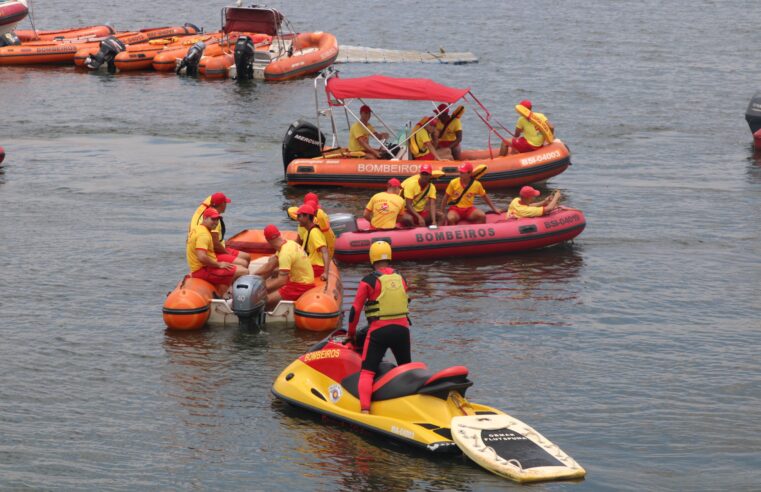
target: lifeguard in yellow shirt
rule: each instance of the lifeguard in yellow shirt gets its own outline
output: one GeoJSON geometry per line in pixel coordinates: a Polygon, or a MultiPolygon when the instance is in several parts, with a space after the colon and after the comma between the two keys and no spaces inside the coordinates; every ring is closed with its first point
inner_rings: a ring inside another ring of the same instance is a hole
{"type": "Polygon", "coordinates": [[[480,196],[495,213],[503,213],[493,203],[480,182],[472,177],[473,167],[472,163],[466,162],[459,166],[460,177],[452,180],[445,191],[445,198],[442,203],[442,211],[446,211],[447,223],[452,226],[462,221],[475,224],[480,223],[485,223],[486,217],[483,211],[473,205],[475,196],[480,196]]]}
{"type": "Polygon", "coordinates": [[[364,211],[364,218],[370,222],[372,229],[395,229],[396,227],[398,216],[403,212],[405,205],[404,199],[399,194],[401,184],[397,178],[391,178],[388,182],[386,191],[375,194],[368,203],[364,211]]]}
{"type": "Polygon", "coordinates": [[[360,109],[360,121],[354,123],[350,128],[349,143],[348,148],[350,152],[364,151],[367,157],[381,159],[380,149],[376,149],[372,147],[369,141],[369,136],[372,134],[380,140],[388,139],[388,134],[383,132],[377,132],[373,126],[369,122],[372,112],[371,108],[367,105],[363,105],[360,109]]]}
{"type": "Polygon", "coordinates": [[[327,280],[330,270],[330,259],[328,251],[326,239],[318,225],[314,223],[315,215],[315,211],[311,204],[304,204],[297,211],[297,218],[299,225],[298,230],[299,242],[307,254],[310,262],[312,266],[315,278],[320,277],[323,281],[327,280]]]}
{"type": "Polygon", "coordinates": [[[222,216],[214,207],[209,207],[201,213],[201,223],[193,228],[186,243],[186,258],[190,271],[191,277],[205,280],[215,285],[223,285],[228,286],[237,278],[248,273],[248,269],[230,262],[219,259],[215,253],[214,244],[211,231],[217,226],[222,216]]]}
{"type": "Polygon", "coordinates": [[[302,294],[315,287],[313,269],[306,254],[300,245],[294,241],[284,239],[277,227],[272,224],[268,224],[263,231],[266,239],[276,252],[265,265],[254,273],[267,279],[265,283],[268,292],[267,299],[267,309],[272,310],[281,300],[296,301],[302,294]],[[279,274],[274,278],[268,278],[277,269],[279,274]]]}
{"type": "MultiPolygon", "coordinates": [[[[310,205],[316,210],[314,221],[319,227],[325,238],[330,258],[332,258],[334,254],[335,242],[336,236],[330,225],[330,220],[329,216],[322,208],[319,202],[318,195],[312,192],[308,192],[304,197],[303,202],[304,205],[310,205]]],[[[289,217],[294,220],[297,220],[297,211],[299,207],[293,206],[295,207],[289,207],[288,212],[289,217]]]]}
{"type": "MultiPolygon", "coordinates": [[[[450,115],[446,104],[440,104],[436,111],[438,122],[436,126],[436,137],[434,138],[436,149],[448,149],[451,153],[453,160],[461,160],[461,144],[463,135],[461,118],[455,118],[450,115]]],[[[439,154],[442,158],[444,155],[439,154]]]]}
{"type": "Polygon", "coordinates": [[[519,218],[540,217],[548,213],[556,208],[561,195],[559,189],[542,201],[534,203],[534,199],[540,195],[539,191],[530,186],[525,186],[520,189],[519,197],[512,200],[508,207],[507,218],[519,218]]]}
{"type": "Polygon", "coordinates": [[[408,226],[414,226],[437,225],[437,223],[443,223],[443,214],[436,211],[436,189],[432,182],[432,168],[431,164],[425,163],[420,166],[420,171],[418,175],[414,175],[406,179],[401,183],[402,191],[402,197],[404,198],[406,207],[405,212],[401,219],[402,223],[408,226]]]}
{"type": "MultiPolygon", "coordinates": [[[[546,141],[546,137],[530,120],[521,115],[517,120],[513,138],[510,144],[502,143],[500,151],[500,155],[504,155],[529,152],[535,151],[543,146],[546,141]]],[[[523,100],[518,104],[529,110],[532,116],[546,123],[550,130],[554,131],[554,127],[544,114],[532,111],[532,103],[528,100],[523,100]]]]}
{"type": "Polygon", "coordinates": [[[194,228],[201,224],[203,212],[210,207],[216,208],[220,215],[220,219],[211,232],[214,245],[214,250],[219,260],[242,266],[247,267],[250,261],[250,254],[235,249],[227,247],[224,241],[225,230],[225,225],[221,215],[225,213],[227,204],[232,201],[223,192],[217,192],[205,198],[197,208],[189,224],[188,231],[188,240],[194,228]]]}

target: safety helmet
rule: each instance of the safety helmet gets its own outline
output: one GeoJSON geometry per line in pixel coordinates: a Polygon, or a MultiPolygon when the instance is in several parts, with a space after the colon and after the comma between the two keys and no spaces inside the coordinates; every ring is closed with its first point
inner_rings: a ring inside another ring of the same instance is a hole
{"type": "Polygon", "coordinates": [[[382,261],[390,261],[392,258],[392,250],[390,244],[384,241],[377,241],[372,243],[371,247],[369,252],[370,262],[374,264],[375,262],[382,261]]]}

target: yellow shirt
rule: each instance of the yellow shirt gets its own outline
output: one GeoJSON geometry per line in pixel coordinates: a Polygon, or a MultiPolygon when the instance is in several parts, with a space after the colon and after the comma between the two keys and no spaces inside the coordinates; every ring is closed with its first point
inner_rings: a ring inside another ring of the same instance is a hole
{"type": "Polygon", "coordinates": [[[320,248],[327,247],[326,239],[319,226],[313,227],[308,235],[309,237],[309,243],[306,242],[308,232],[306,228],[299,226],[297,231],[299,236],[301,239],[303,249],[307,252],[310,263],[317,266],[325,266],[320,248]]]}
{"type": "Polygon", "coordinates": [[[462,124],[460,118],[454,118],[450,122],[445,132],[442,135],[441,132],[444,128],[443,122],[437,122],[436,129],[439,133],[439,141],[456,141],[456,132],[462,131],[462,124]]]}
{"type": "Polygon", "coordinates": [[[401,196],[385,192],[381,192],[374,195],[367,204],[366,209],[372,212],[372,216],[371,225],[377,229],[392,229],[396,228],[397,216],[404,210],[405,202],[401,196]]]}
{"type": "MultiPolygon", "coordinates": [[[[193,229],[201,224],[203,220],[202,215],[207,208],[211,206],[211,195],[206,197],[202,203],[197,208],[189,224],[188,231],[188,235],[187,240],[189,240],[191,233],[193,229]]],[[[217,235],[223,247],[226,245],[222,239],[221,241],[222,236],[221,221],[219,221],[213,230],[217,235]]]]}
{"type": "Polygon", "coordinates": [[[196,254],[197,249],[205,250],[210,258],[216,261],[216,256],[214,250],[211,233],[207,227],[201,225],[194,228],[190,235],[186,245],[186,259],[191,273],[199,270],[205,266],[198,258],[196,254]]]}
{"type": "Polygon", "coordinates": [[[413,207],[416,212],[424,211],[430,199],[436,200],[436,189],[432,182],[429,187],[427,195],[427,199],[421,196],[423,191],[419,183],[419,179],[420,175],[413,175],[403,181],[401,185],[402,189],[402,194],[405,200],[410,198],[413,202],[413,207]]]}
{"type": "Polygon", "coordinates": [[[367,123],[367,129],[365,129],[359,121],[351,126],[349,139],[349,143],[348,147],[350,151],[363,151],[365,150],[358,141],[361,137],[365,136],[369,136],[371,133],[375,133],[375,130],[372,124],[367,123]]]}
{"type": "Polygon", "coordinates": [[[426,129],[416,131],[414,138],[419,150],[417,153],[413,151],[413,157],[417,159],[418,158],[423,157],[429,154],[430,150],[426,144],[427,142],[431,142],[431,137],[426,129]]]}
{"type": "MultiPolygon", "coordinates": [[[[329,215],[321,208],[319,208],[315,216],[315,222],[320,228],[325,238],[329,252],[329,257],[333,257],[335,242],[335,233],[331,230],[329,215]]],[[[298,207],[289,207],[288,214],[291,219],[296,220],[298,207]]]]}
{"type": "Polygon", "coordinates": [[[519,197],[512,200],[509,206],[507,214],[509,216],[511,215],[517,218],[539,217],[544,215],[544,207],[523,204],[520,197],[519,197]]]}
{"type": "MultiPolygon", "coordinates": [[[[543,145],[545,141],[544,135],[528,120],[522,116],[518,118],[515,128],[523,130],[523,135],[528,143],[536,147],[539,147],[543,145]]],[[[541,113],[534,112],[533,115],[543,121],[547,121],[547,118],[541,113]]]]}
{"type": "MultiPolygon", "coordinates": [[[[473,204],[475,196],[482,196],[486,194],[486,191],[477,179],[469,188],[465,196],[455,205],[459,208],[466,209],[474,205],[473,204]]],[[[462,194],[464,190],[463,186],[461,185],[460,178],[456,178],[451,181],[447,187],[446,192],[450,201],[457,200],[462,194]]]]}
{"type": "Polygon", "coordinates": [[[306,254],[299,244],[291,240],[287,240],[276,254],[279,261],[279,270],[289,272],[289,281],[304,284],[310,284],[314,283],[314,276],[312,266],[306,254]]]}

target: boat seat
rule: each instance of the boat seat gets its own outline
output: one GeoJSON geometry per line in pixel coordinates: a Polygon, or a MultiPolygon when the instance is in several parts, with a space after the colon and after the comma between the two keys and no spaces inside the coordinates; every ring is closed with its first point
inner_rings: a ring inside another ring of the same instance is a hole
{"type": "Polygon", "coordinates": [[[419,394],[425,394],[438,397],[444,399],[448,398],[449,391],[458,390],[463,396],[467,388],[474,384],[467,377],[469,372],[466,366],[452,366],[436,373],[430,377],[418,391],[419,394]]]}
{"type": "MultiPolygon", "coordinates": [[[[425,364],[421,362],[414,362],[398,366],[384,360],[380,365],[374,380],[372,397],[373,401],[385,400],[413,394],[428,381],[432,375],[425,364]]],[[[350,394],[359,398],[358,385],[360,370],[342,379],[341,384],[350,394]]]]}

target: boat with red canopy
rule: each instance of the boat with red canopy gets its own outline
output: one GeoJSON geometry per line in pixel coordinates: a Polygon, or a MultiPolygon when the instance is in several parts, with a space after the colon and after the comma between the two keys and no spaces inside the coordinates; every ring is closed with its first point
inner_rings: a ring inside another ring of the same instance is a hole
{"type": "Polygon", "coordinates": [[[0,36],[13,31],[20,21],[21,22],[28,14],[27,0],[18,0],[6,1],[0,0],[0,36]]]}
{"type": "Polygon", "coordinates": [[[556,138],[551,143],[531,152],[503,156],[499,155],[500,143],[509,141],[510,131],[490,113],[468,88],[448,87],[429,79],[401,78],[378,75],[356,78],[339,78],[337,72],[329,68],[315,79],[316,125],[300,120],[290,126],[283,141],[283,160],[287,184],[295,186],[335,186],[373,188],[384,188],[391,177],[402,178],[416,174],[422,162],[430,163],[434,170],[441,170],[444,176],[436,181],[437,187],[443,188],[457,175],[460,161],[470,161],[475,166],[486,163],[489,171],[480,179],[488,188],[515,187],[530,183],[541,182],[563,172],[570,164],[570,151],[562,141],[556,138]],[[410,150],[415,144],[414,137],[426,123],[422,120],[416,126],[409,123],[401,130],[395,132],[375,111],[373,114],[391,137],[384,142],[371,133],[371,144],[379,147],[389,159],[368,158],[363,152],[352,152],[339,144],[338,127],[335,112],[343,110],[347,121],[360,121],[358,111],[351,106],[373,100],[430,101],[435,106],[442,102],[448,110],[458,102],[463,104],[452,111],[453,116],[461,115],[467,105],[487,129],[487,149],[462,150],[459,160],[420,161],[412,159],[410,150]],[[322,118],[328,118],[331,136],[327,139],[320,125],[322,118]],[[325,90],[327,106],[320,104],[319,92],[325,90]]]}

